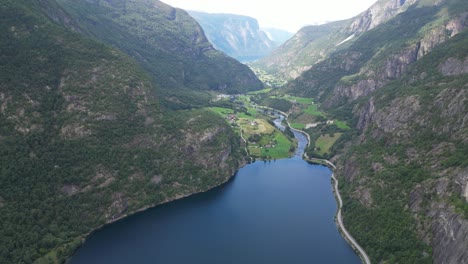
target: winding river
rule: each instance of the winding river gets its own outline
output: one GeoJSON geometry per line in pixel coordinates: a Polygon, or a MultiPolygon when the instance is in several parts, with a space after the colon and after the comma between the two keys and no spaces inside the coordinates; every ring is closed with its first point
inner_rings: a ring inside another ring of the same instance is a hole
{"type": "MultiPolygon", "coordinates": [[[[139,213],[107,226],[93,234],[76,253],[71,260],[71,264],[110,263],[116,264],[125,263],[352,263],[361,263],[361,260],[339,233],[334,220],[337,208],[331,185],[331,172],[326,166],[312,165],[301,159],[307,140],[301,133],[294,132],[299,144],[296,155],[292,158],[266,162],[260,161],[248,165],[241,169],[237,173],[228,183],[204,193],[198,194],[139,213]]],[[[281,120],[275,120],[276,125],[281,128],[281,120]]]]}

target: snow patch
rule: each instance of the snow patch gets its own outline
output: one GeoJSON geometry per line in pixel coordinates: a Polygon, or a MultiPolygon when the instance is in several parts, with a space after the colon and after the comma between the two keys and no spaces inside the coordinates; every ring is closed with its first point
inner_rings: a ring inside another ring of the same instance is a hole
{"type": "Polygon", "coordinates": [[[347,38],[336,45],[337,46],[338,46],[354,38],[355,37],[355,33],[352,34],[352,35],[347,38]]]}

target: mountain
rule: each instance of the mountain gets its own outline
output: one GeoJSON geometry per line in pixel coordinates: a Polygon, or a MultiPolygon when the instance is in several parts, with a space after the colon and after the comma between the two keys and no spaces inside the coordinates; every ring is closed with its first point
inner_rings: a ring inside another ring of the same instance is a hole
{"type": "Polygon", "coordinates": [[[214,47],[224,52],[228,55],[240,61],[246,62],[255,60],[265,56],[276,47],[276,43],[269,38],[265,32],[261,30],[257,20],[253,18],[245,16],[229,14],[213,14],[193,11],[189,11],[189,14],[199,22],[211,43],[213,43],[214,47]]]}
{"type": "Polygon", "coordinates": [[[284,79],[293,79],[298,77],[303,72],[310,68],[314,64],[323,59],[333,51],[337,49],[336,44],[347,38],[349,34],[338,31],[349,21],[333,22],[323,25],[305,27],[300,30],[292,37],[275,50],[268,56],[252,63],[254,67],[264,70],[268,73],[284,79]]]}
{"type": "Polygon", "coordinates": [[[262,84],[248,67],[214,49],[205,36],[199,24],[183,10],[173,8],[157,0],[120,1],[106,0],[75,1],[69,0],[56,1],[70,14],[74,17],[82,32],[105,43],[120,49],[136,59],[154,77],[156,86],[159,90],[165,106],[172,108],[185,108],[205,104],[209,101],[210,97],[207,91],[215,91],[223,93],[239,93],[262,88],[262,84]]]}
{"type": "MultiPolygon", "coordinates": [[[[176,103],[185,99],[178,97],[177,90],[192,91],[196,94],[212,89],[235,92],[256,86],[241,87],[243,82],[249,83],[249,71],[239,63],[214,50],[204,39],[200,29],[186,13],[154,1],[77,1],[75,5],[89,7],[88,14],[83,17],[71,10],[72,2],[49,0],[4,0],[0,11],[0,89],[0,263],[63,263],[76,249],[88,234],[101,226],[148,207],[208,189],[225,182],[242,165],[244,154],[239,145],[239,140],[225,120],[208,110],[198,109],[175,111],[167,109],[167,102],[171,100],[176,103]],[[153,9],[146,9],[145,20],[134,11],[140,3],[142,8],[152,4],[153,9]],[[156,25],[147,19],[153,15],[159,27],[168,27],[173,23],[172,28],[152,32],[156,25]],[[180,25],[188,25],[192,30],[176,31],[180,25]],[[128,8],[126,13],[114,6],[121,4],[128,8]],[[212,83],[202,84],[211,77],[215,78],[212,83]],[[213,72],[220,73],[217,77],[209,76],[213,72]],[[184,45],[188,40],[197,45],[184,45]],[[95,28],[85,27],[89,24],[95,24],[95,28]],[[201,69],[208,69],[207,76],[201,69]],[[241,79],[244,73],[248,81],[241,79]]],[[[259,81],[252,77],[252,85],[259,81]]]]}
{"type": "Polygon", "coordinates": [[[268,38],[275,42],[277,46],[279,46],[291,38],[291,37],[295,34],[288,31],[280,29],[274,28],[261,28],[261,30],[265,32],[267,34],[268,38]]]}
{"type": "Polygon", "coordinates": [[[300,76],[304,72],[311,68],[315,64],[325,59],[330,54],[346,48],[364,33],[391,19],[401,13],[414,6],[416,0],[396,0],[392,1],[384,0],[379,0],[366,11],[354,18],[346,20],[319,25],[308,26],[303,28],[292,38],[276,50],[269,56],[253,64],[256,68],[260,68],[272,74],[278,75],[286,79],[294,79],[300,76]]]}
{"type": "Polygon", "coordinates": [[[365,249],[374,263],[468,263],[468,162],[468,29],[468,2],[460,0],[423,0],[405,1],[381,0],[365,12],[352,19],[324,25],[304,28],[283,46],[283,50],[262,62],[278,60],[271,70],[296,78],[283,87],[283,92],[313,98],[320,106],[338,119],[345,120],[356,129],[342,138],[341,148],[332,159],[338,167],[336,172],[345,201],[343,214],[346,227],[365,249]],[[310,54],[308,58],[296,59],[297,54],[310,54]],[[289,63],[294,66],[288,70],[285,63],[289,63]]]}

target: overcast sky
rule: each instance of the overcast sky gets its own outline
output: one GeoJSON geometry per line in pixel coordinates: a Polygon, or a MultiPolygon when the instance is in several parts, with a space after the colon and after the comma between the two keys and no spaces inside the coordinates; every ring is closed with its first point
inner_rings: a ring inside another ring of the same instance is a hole
{"type": "Polygon", "coordinates": [[[281,1],[272,0],[268,1],[264,0],[161,0],[172,6],[190,10],[201,11],[211,13],[227,13],[245,15],[256,18],[259,22],[261,27],[271,27],[283,29],[290,31],[294,33],[302,27],[307,25],[350,18],[364,11],[373,4],[377,0],[279,0],[281,1]]]}

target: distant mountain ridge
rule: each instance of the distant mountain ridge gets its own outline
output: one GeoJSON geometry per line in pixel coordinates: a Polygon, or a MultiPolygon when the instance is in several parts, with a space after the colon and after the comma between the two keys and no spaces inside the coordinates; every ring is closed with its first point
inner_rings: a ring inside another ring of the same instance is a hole
{"type": "Polygon", "coordinates": [[[267,36],[279,46],[291,38],[291,37],[295,34],[288,31],[280,29],[274,28],[261,28],[267,35],[267,36]]]}
{"type": "Polygon", "coordinates": [[[210,42],[218,49],[224,52],[228,55],[242,62],[252,61],[263,57],[270,53],[278,44],[269,38],[265,32],[260,29],[258,22],[255,18],[240,15],[228,14],[215,14],[192,11],[188,11],[190,15],[195,18],[202,27],[210,42]]]}
{"type": "Polygon", "coordinates": [[[411,7],[418,0],[379,0],[367,10],[353,18],[341,21],[332,22],[320,25],[307,26],[303,28],[291,39],[273,52],[273,54],[255,63],[255,67],[261,68],[273,74],[277,74],[287,79],[294,79],[301,75],[301,73],[311,68],[311,66],[327,57],[330,54],[345,48],[362,34],[387,21],[411,7]]]}

